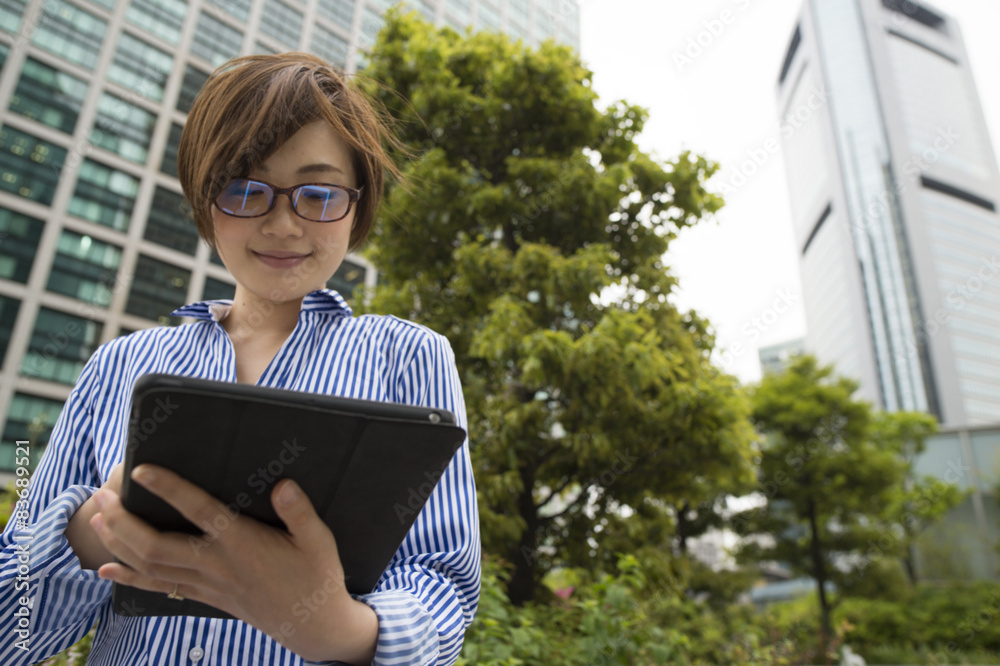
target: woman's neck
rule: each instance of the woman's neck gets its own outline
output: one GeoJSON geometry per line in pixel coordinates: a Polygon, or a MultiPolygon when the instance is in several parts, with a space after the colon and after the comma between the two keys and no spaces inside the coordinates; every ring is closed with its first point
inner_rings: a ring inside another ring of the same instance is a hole
{"type": "Polygon", "coordinates": [[[234,343],[245,341],[250,338],[277,338],[286,339],[295,328],[303,299],[292,300],[280,303],[245,292],[238,285],[232,307],[222,324],[234,343]]]}

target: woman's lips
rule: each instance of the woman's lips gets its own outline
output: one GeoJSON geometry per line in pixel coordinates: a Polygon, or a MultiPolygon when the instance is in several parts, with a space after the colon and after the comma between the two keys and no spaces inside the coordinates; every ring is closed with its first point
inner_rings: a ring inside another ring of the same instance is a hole
{"type": "Polygon", "coordinates": [[[307,254],[299,254],[283,252],[276,252],[268,253],[254,252],[254,254],[262,263],[273,268],[285,269],[297,267],[310,255],[307,254]]]}

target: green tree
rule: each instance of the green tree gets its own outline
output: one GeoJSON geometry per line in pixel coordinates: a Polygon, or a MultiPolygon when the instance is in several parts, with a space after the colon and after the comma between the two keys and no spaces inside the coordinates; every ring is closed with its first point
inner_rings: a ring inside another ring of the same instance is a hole
{"type": "Polygon", "coordinates": [[[461,36],[448,28],[437,30],[411,16],[389,13],[365,75],[382,84],[371,88],[400,123],[402,138],[413,154],[403,165],[409,186],[391,188],[369,254],[383,275],[370,309],[401,314],[443,333],[451,340],[462,376],[470,418],[485,548],[514,565],[507,588],[515,604],[532,599],[543,574],[557,564],[614,570],[616,546],[643,544],[669,549],[674,522],[669,506],[697,505],[724,489],[738,490],[752,481],[750,407],[735,381],[709,364],[713,341],[706,322],[693,313],[679,312],[667,298],[676,283],[660,259],[678,230],[696,223],[723,205],[704,185],[717,165],[687,153],[665,163],[641,151],[635,143],[647,113],[622,101],[599,110],[588,72],[570,49],[547,42],[534,51],[495,33],[461,36]]]}
{"type": "Polygon", "coordinates": [[[918,577],[913,557],[915,545],[924,531],[936,523],[949,511],[960,504],[969,493],[960,490],[955,484],[951,484],[936,478],[924,476],[914,479],[908,488],[898,493],[893,506],[893,515],[902,532],[905,542],[905,548],[902,559],[909,582],[913,585],[918,584],[918,577]]]}
{"type": "Polygon", "coordinates": [[[743,561],[778,561],[787,563],[795,572],[812,577],[816,582],[825,643],[832,635],[828,582],[843,590],[857,584],[872,563],[889,557],[893,562],[905,554],[908,541],[900,519],[910,465],[909,456],[922,449],[924,439],[936,430],[936,421],[926,414],[907,412],[875,412],[869,404],[853,397],[858,383],[846,378],[833,376],[832,367],[820,367],[811,355],[797,359],[785,373],[767,375],[752,394],[753,418],[765,441],[759,468],[759,487],[766,497],[766,505],[740,513],[734,522],[741,533],[767,536],[745,542],[740,554],[743,561]]]}

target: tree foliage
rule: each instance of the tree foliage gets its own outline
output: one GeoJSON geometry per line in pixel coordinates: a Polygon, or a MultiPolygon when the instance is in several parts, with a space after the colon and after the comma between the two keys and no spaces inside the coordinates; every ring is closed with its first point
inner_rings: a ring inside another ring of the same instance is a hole
{"type": "Polygon", "coordinates": [[[937,429],[935,420],[927,414],[907,412],[877,412],[867,403],[853,398],[857,383],[834,375],[831,367],[819,367],[814,357],[799,358],[785,373],[766,375],[752,395],[754,421],[766,440],[759,465],[759,487],[766,497],[766,505],[740,513],[733,522],[743,534],[768,536],[747,541],[740,554],[743,561],[780,561],[816,581],[824,633],[831,637],[830,611],[833,605],[827,593],[828,582],[846,594],[867,589],[869,594],[884,593],[892,566],[905,556],[918,525],[937,518],[955,497],[952,491],[940,488],[935,481],[910,479],[911,457],[922,450],[924,440],[937,429]],[[927,491],[937,490],[936,501],[927,501],[927,491]]]}
{"type": "Polygon", "coordinates": [[[715,212],[723,203],[703,185],[717,165],[687,153],[662,163],[638,148],[635,141],[647,117],[644,110],[620,101],[600,110],[587,71],[568,48],[546,43],[535,51],[496,33],[461,36],[447,28],[438,30],[410,16],[389,13],[365,74],[382,85],[371,90],[401,123],[401,134],[414,156],[402,164],[409,186],[391,188],[369,254],[383,275],[370,308],[405,315],[448,336],[455,350],[469,410],[485,548],[514,564],[508,589],[517,604],[531,599],[542,574],[557,564],[614,568],[613,552],[640,544],[669,549],[676,506],[700,504],[723,489],[736,490],[752,481],[749,409],[737,382],[708,363],[713,341],[706,322],[693,313],[680,313],[667,298],[676,283],[661,259],[676,233],[715,212]]]}

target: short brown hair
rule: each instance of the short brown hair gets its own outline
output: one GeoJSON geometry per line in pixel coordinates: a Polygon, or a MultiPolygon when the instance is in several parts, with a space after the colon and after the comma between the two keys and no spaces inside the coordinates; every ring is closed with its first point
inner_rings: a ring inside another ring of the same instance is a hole
{"type": "Polygon", "coordinates": [[[199,234],[214,248],[214,230],[211,214],[211,204],[231,178],[247,175],[302,127],[317,120],[326,121],[351,148],[358,187],[365,187],[358,203],[350,240],[351,250],[361,245],[368,236],[383,189],[385,171],[398,178],[399,172],[386,150],[401,145],[389,129],[385,113],[375,110],[368,98],[348,81],[344,73],[315,56],[297,51],[279,54],[238,57],[222,65],[210,76],[193,104],[183,131],[178,152],[178,174],[185,195],[191,205],[199,234]]]}

